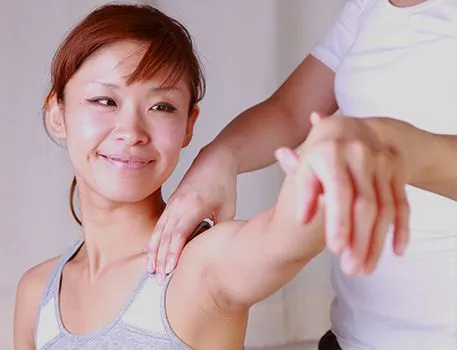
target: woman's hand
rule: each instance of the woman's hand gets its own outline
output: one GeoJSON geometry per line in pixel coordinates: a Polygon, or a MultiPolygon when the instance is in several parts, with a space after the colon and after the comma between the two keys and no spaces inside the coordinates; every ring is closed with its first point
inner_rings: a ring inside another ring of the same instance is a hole
{"type": "Polygon", "coordinates": [[[165,209],[158,222],[153,233],[148,249],[149,256],[148,271],[157,273],[160,278],[169,273],[174,269],[187,240],[202,220],[210,218],[216,222],[220,222],[232,219],[235,213],[236,185],[237,170],[235,162],[229,155],[207,149],[202,151],[194,161],[181,182],[170,198],[165,209]]]}
{"type": "Polygon", "coordinates": [[[396,255],[403,255],[409,239],[409,207],[406,196],[405,187],[408,174],[398,153],[388,145],[382,144],[374,131],[361,118],[341,117],[331,117],[323,118],[313,113],[312,120],[313,127],[307,139],[297,152],[287,149],[278,149],[276,156],[286,171],[294,171],[298,162],[298,157],[305,158],[307,166],[299,169],[303,184],[299,215],[305,223],[311,219],[317,206],[319,196],[323,195],[326,208],[326,236],[327,246],[332,252],[341,255],[341,268],[348,274],[368,274],[373,271],[381,255],[390,225],[395,226],[393,248],[396,255]]]}

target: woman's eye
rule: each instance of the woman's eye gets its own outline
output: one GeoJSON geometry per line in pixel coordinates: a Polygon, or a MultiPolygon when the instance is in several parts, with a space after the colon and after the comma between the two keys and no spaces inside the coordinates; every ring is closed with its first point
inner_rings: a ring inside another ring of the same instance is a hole
{"type": "Polygon", "coordinates": [[[113,99],[106,97],[100,97],[98,98],[90,99],[89,102],[92,103],[108,107],[115,107],[116,105],[115,101],[113,99]]]}
{"type": "Polygon", "coordinates": [[[175,111],[176,111],[176,107],[173,106],[173,105],[166,103],[158,103],[156,104],[150,108],[150,109],[155,111],[171,113],[175,111]]]}

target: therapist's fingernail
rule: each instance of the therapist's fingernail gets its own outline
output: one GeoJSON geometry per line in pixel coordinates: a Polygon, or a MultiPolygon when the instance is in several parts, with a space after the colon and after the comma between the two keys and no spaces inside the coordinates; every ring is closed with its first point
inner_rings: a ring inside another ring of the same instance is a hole
{"type": "Polygon", "coordinates": [[[175,262],[174,259],[175,258],[169,258],[166,264],[166,274],[167,274],[171,273],[174,267],[175,262]]]}
{"type": "Polygon", "coordinates": [[[148,259],[147,268],[148,272],[152,273],[153,271],[154,273],[155,265],[153,259],[149,258],[148,259]]]}
{"type": "Polygon", "coordinates": [[[398,243],[396,251],[397,255],[402,256],[405,254],[407,247],[407,242],[403,242],[405,241],[398,243]]]}
{"type": "Polygon", "coordinates": [[[314,111],[315,112],[312,112],[310,116],[310,120],[312,125],[313,126],[317,125],[321,120],[322,119],[319,113],[318,113],[314,111]]]}

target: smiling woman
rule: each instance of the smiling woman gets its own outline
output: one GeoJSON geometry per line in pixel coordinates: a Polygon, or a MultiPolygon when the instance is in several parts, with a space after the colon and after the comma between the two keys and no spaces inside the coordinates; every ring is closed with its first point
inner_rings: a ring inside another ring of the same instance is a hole
{"type": "MultiPolygon", "coordinates": [[[[25,274],[18,290],[15,323],[15,346],[19,349],[37,348],[42,349],[57,348],[62,349],[77,343],[77,348],[94,345],[85,343],[85,335],[78,340],[72,335],[85,333],[107,335],[101,331],[94,332],[118,314],[139,279],[143,285],[148,280],[140,267],[144,267],[144,249],[147,235],[164,205],[160,188],[175,168],[182,147],[187,146],[191,139],[193,127],[199,111],[197,105],[203,96],[205,88],[204,79],[187,30],[179,23],[154,8],[147,6],[107,5],[96,10],[75,27],[58,49],[52,64],[52,86],[44,104],[45,124],[50,135],[65,142],[75,174],[71,188],[71,209],[74,215],[73,194],[78,190],[82,217],[74,217],[83,227],[85,238],[70,249],[71,253],[40,265],[25,274]],[[122,287],[116,283],[116,276],[127,276],[122,287]],[[59,305],[60,311],[50,316],[52,305],[59,305]],[[43,276],[38,286],[30,285],[38,276],[43,276]],[[110,303],[100,303],[108,292],[110,303]],[[79,318],[80,310],[86,310],[85,317],[79,318]],[[120,216],[128,219],[121,223],[120,216]]],[[[118,324],[108,342],[114,345],[119,337],[129,339],[129,347],[137,348],[142,341],[153,347],[158,344],[149,340],[152,334],[160,333],[160,329],[136,337],[118,324]]]]}
{"type": "MultiPolygon", "coordinates": [[[[47,108],[50,128],[55,137],[65,138],[71,160],[75,168],[77,183],[82,183],[83,177],[91,188],[96,188],[107,197],[117,201],[135,201],[142,200],[159,187],[171,173],[176,165],[181,147],[187,145],[190,140],[192,126],[198,111],[193,109],[189,112],[189,102],[192,96],[184,79],[170,82],[171,73],[158,73],[144,82],[129,81],[135,73],[135,67],[139,67],[147,52],[144,44],[132,41],[121,41],[100,49],[89,57],[75,74],[67,82],[63,101],[57,99],[58,93],[50,95],[47,108]],[[147,165],[153,165],[152,172],[126,171],[143,168],[147,165]],[[141,188],[130,185],[139,179],[145,185],[141,188]],[[167,81],[173,84],[163,89],[167,81]],[[106,166],[115,166],[116,171],[106,166]],[[185,93],[175,93],[180,90],[185,93]]],[[[83,186],[79,191],[86,191],[83,186]]]]}
{"type": "MultiPolygon", "coordinates": [[[[156,81],[156,85],[151,87],[151,92],[165,94],[170,98],[179,93],[183,99],[190,91],[189,113],[203,97],[205,92],[205,82],[198,60],[194,54],[190,36],[186,29],[178,22],[165,16],[158,11],[149,13],[149,23],[145,25],[146,18],[139,16],[141,7],[106,6],[95,11],[83,21],[77,25],[60,46],[56,53],[51,67],[52,86],[44,105],[44,111],[49,110],[52,99],[60,103],[64,100],[65,90],[67,85],[84,62],[96,51],[98,56],[112,43],[129,40],[131,47],[131,56],[126,58],[127,80],[124,82],[128,85],[149,80],[154,77],[156,81]],[[184,74],[190,89],[175,86],[184,74]],[[173,30],[164,30],[164,25],[171,25],[173,30]],[[176,45],[168,45],[171,39],[176,45]],[[142,26],[142,30],[135,29],[142,26]]],[[[83,81],[86,92],[97,97],[86,97],[86,102],[106,107],[117,107],[115,99],[103,95],[109,92],[111,96],[120,90],[118,82],[94,81],[83,81]]],[[[175,112],[176,108],[170,103],[161,101],[150,107],[153,111],[175,112]]],[[[70,201],[71,211],[75,220],[81,224],[74,207],[74,198],[77,182],[74,176],[70,190],[70,201]]],[[[97,69],[111,70],[118,62],[113,54],[111,62],[102,62],[97,69]]],[[[49,127],[47,119],[44,123],[49,127]]]]}

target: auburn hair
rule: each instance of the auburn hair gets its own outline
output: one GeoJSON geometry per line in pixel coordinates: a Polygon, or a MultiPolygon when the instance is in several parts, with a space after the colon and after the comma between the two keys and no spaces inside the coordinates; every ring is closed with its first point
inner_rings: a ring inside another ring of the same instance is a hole
{"type": "MultiPolygon", "coordinates": [[[[51,97],[55,97],[58,101],[63,102],[65,98],[65,88],[68,82],[86,60],[96,51],[106,46],[120,41],[129,40],[136,41],[147,45],[145,53],[136,69],[128,79],[127,84],[149,80],[159,73],[165,74],[166,78],[163,83],[163,87],[172,87],[181,79],[185,79],[189,86],[190,96],[189,113],[204,96],[206,87],[204,76],[190,34],[181,23],[149,5],[117,4],[109,4],[97,8],[73,28],[57,49],[52,62],[51,71],[51,88],[45,100],[44,109],[46,109],[51,97]]],[[[70,190],[70,209],[75,220],[81,224],[74,207],[74,198],[77,184],[74,176],[70,190]]]]}

